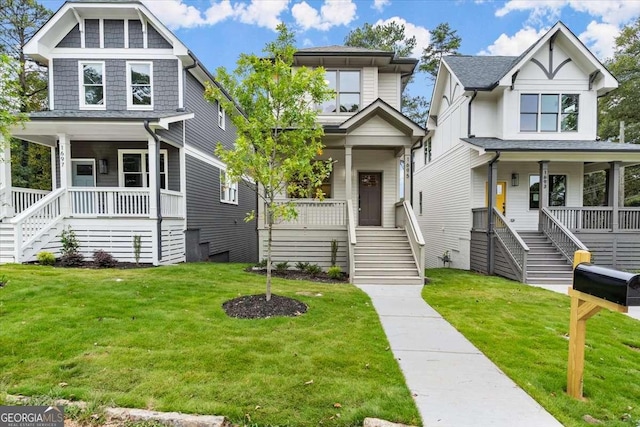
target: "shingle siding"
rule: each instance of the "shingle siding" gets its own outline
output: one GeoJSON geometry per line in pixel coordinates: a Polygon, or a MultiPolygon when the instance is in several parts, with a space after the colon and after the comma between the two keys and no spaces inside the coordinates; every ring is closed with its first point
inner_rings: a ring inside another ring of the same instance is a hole
{"type": "Polygon", "coordinates": [[[127,106],[126,73],[126,60],[105,60],[105,77],[106,85],[105,89],[106,93],[106,110],[127,110],[127,106]]]}
{"type": "Polygon", "coordinates": [[[85,48],[100,48],[100,42],[99,19],[85,19],[85,48]]]}
{"type": "MultiPolygon", "coordinates": [[[[218,168],[187,155],[186,160],[187,227],[188,230],[199,230],[199,242],[190,242],[190,244],[197,244],[208,243],[210,257],[228,251],[228,261],[233,262],[257,262],[257,234],[255,221],[245,222],[244,219],[247,213],[256,209],[256,198],[255,193],[242,184],[239,185],[239,201],[238,205],[229,204],[220,202],[220,172],[218,168]]],[[[217,257],[221,259],[227,257],[217,257]]]]}
{"type": "Polygon", "coordinates": [[[154,109],[162,111],[176,110],[179,104],[178,95],[178,59],[170,60],[153,60],[153,72],[154,76],[153,83],[154,109]]]}
{"type": "Polygon", "coordinates": [[[104,48],[124,48],[124,20],[104,20],[104,48]]]}
{"type": "Polygon", "coordinates": [[[147,47],[151,49],[169,49],[172,47],[170,43],[162,37],[154,27],[150,24],[148,24],[147,35],[148,39],[147,40],[147,47]]]}
{"type": "Polygon", "coordinates": [[[60,110],[75,110],[79,109],[79,72],[77,59],[64,59],[54,58],[53,63],[54,101],[55,109],[60,110]]]}
{"type": "Polygon", "coordinates": [[[128,20],[129,30],[129,48],[134,49],[139,48],[143,48],[143,35],[141,22],[138,20],[128,20]]]}
{"type": "Polygon", "coordinates": [[[78,23],[61,41],[60,41],[56,47],[61,48],[81,48],[81,37],[78,23]]]}
{"type": "Polygon", "coordinates": [[[210,103],[204,99],[204,87],[189,73],[187,72],[185,88],[185,107],[187,111],[195,113],[195,119],[186,122],[186,140],[188,144],[208,154],[213,154],[218,141],[227,148],[232,148],[235,141],[235,129],[228,115],[226,117],[225,131],[218,126],[218,114],[217,105],[210,103]]]}

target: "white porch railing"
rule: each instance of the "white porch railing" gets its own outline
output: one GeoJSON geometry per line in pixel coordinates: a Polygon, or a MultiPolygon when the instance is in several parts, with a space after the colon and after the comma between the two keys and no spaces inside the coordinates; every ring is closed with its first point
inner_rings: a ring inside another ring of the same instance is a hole
{"type": "Polygon", "coordinates": [[[50,193],[50,191],[16,187],[11,187],[11,199],[14,210],[14,214],[19,214],[27,209],[50,193]]]}
{"type": "Polygon", "coordinates": [[[346,202],[347,216],[348,242],[348,257],[349,279],[352,284],[355,276],[355,248],[357,243],[356,232],[355,230],[356,226],[354,213],[353,204],[352,200],[347,200],[346,202]]]}
{"type": "Polygon", "coordinates": [[[162,217],[166,218],[173,217],[184,218],[183,197],[182,193],[174,191],[166,190],[161,190],[161,209],[162,217]]]}
{"type": "Polygon", "coordinates": [[[424,281],[426,259],[425,256],[425,243],[412,207],[409,201],[406,200],[401,203],[397,203],[395,215],[396,223],[396,227],[404,228],[407,234],[416,265],[419,271],[420,278],[424,281]]]}
{"type": "Polygon", "coordinates": [[[584,250],[588,251],[588,249],[561,221],[561,220],[554,216],[554,213],[549,208],[542,208],[543,215],[541,221],[541,228],[545,235],[549,238],[565,257],[569,262],[573,262],[574,253],[578,250],[584,250]]]}
{"type": "MultiPolygon", "coordinates": [[[[150,197],[149,190],[144,188],[98,187],[69,188],[71,215],[77,217],[114,217],[118,216],[145,217],[150,216],[150,197]]],[[[182,194],[175,191],[161,190],[161,209],[163,217],[184,217],[182,194]]]]}
{"type": "Polygon", "coordinates": [[[640,208],[634,207],[622,207],[618,208],[617,226],[614,222],[614,211],[612,207],[549,207],[548,209],[551,214],[561,222],[564,226],[573,231],[616,231],[620,230],[627,231],[640,231],[640,208]]]}
{"type": "Polygon", "coordinates": [[[493,211],[494,229],[495,235],[498,240],[508,252],[512,260],[516,265],[520,275],[520,279],[522,283],[526,283],[527,279],[527,267],[529,248],[528,246],[520,236],[509,224],[505,217],[494,206],[493,211]]]}
{"type": "Polygon", "coordinates": [[[294,202],[297,212],[297,217],[290,220],[282,220],[273,226],[278,227],[286,226],[289,227],[310,228],[317,227],[321,228],[328,227],[345,228],[347,225],[346,214],[346,201],[342,200],[326,199],[322,201],[297,199],[293,200],[285,200],[274,202],[278,205],[294,202]]]}

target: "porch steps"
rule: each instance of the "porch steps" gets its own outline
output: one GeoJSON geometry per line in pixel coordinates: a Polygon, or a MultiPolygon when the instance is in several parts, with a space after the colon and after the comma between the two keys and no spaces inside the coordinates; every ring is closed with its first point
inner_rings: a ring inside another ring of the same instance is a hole
{"type": "Polygon", "coordinates": [[[406,232],[402,229],[394,228],[368,228],[362,227],[356,229],[357,242],[354,253],[355,271],[353,284],[403,285],[416,284],[422,284],[416,264],[406,232]]]}
{"type": "Polygon", "coordinates": [[[557,285],[562,285],[571,286],[573,278],[573,272],[572,267],[561,253],[557,250],[553,244],[542,232],[530,231],[519,231],[518,233],[529,247],[530,249],[527,259],[527,283],[534,284],[557,285]]]}
{"type": "Polygon", "coordinates": [[[14,225],[7,222],[0,222],[0,264],[9,263],[15,262],[14,253],[14,225]]]}

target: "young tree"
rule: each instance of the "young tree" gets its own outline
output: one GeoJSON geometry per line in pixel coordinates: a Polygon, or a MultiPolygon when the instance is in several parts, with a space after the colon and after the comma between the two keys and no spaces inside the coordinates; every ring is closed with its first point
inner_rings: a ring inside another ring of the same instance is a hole
{"type": "Polygon", "coordinates": [[[461,44],[461,38],[457,35],[457,31],[452,29],[448,23],[440,23],[431,32],[430,44],[424,48],[421,59],[420,70],[426,72],[431,75],[434,80],[436,78],[440,62],[444,56],[457,54],[461,44]]]}
{"type": "MultiPolygon", "coordinates": [[[[271,297],[271,252],[274,224],[281,220],[288,220],[298,216],[294,203],[276,203],[276,198],[281,195],[294,194],[304,197],[317,197],[322,199],[321,183],[331,170],[331,161],[313,161],[323,150],[321,139],[324,133],[317,119],[316,105],[331,98],[334,93],[326,86],[324,69],[294,68],[295,40],[293,34],[283,23],[277,27],[278,35],[275,41],[266,44],[264,51],[267,57],[242,54],[237,62],[237,68],[231,74],[223,67],[218,69],[216,78],[238,105],[229,100],[221,88],[211,84],[207,86],[205,98],[211,102],[218,101],[230,116],[237,130],[237,138],[233,149],[226,149],[219,143],[215,153],[227,166],[226,177],[237,182],[249,177],[255,184],[254,188],[265,207],[265,220],[268,233],[266,295],[267,302],[271,297]]],[[[254,219],[255,212],[250,212],[246,220],[254,219]]]]}

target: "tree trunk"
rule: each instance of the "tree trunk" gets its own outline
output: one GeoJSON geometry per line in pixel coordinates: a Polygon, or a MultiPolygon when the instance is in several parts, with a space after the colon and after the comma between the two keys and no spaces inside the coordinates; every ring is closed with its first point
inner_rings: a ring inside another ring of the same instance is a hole
{"type": "Polygon", "coordinates": [[[272,252],[272,242],[273,220],[273,216],[271,212],[272,204],[271,202],[266,210],[267,220],[268,237],[267,256],[267,264],[266,287],[266,301],[270,301],[271,297],[271,288],[272,266],[271,258],[272,252]]]}

